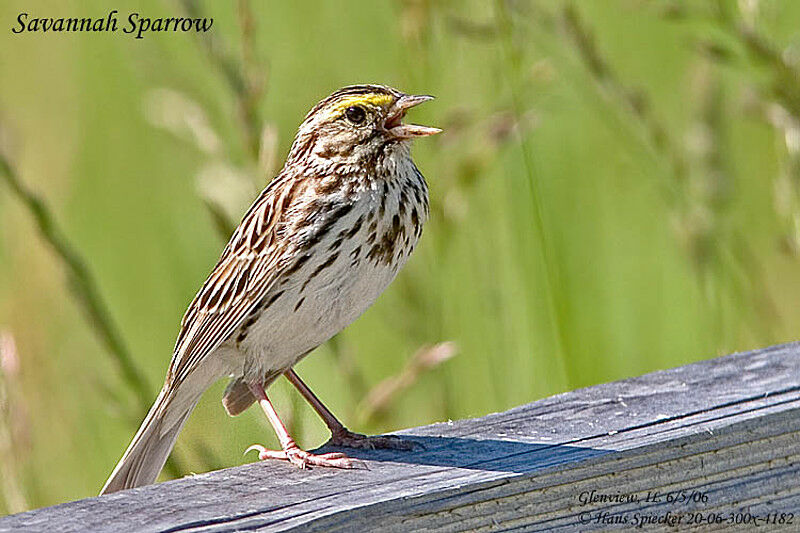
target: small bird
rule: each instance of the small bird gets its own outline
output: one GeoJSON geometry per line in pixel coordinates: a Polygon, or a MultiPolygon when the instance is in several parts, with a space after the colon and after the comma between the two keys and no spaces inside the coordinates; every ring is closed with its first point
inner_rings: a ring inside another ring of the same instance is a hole
{"type": "Polygon", "coordinates": [[[331,432],[330,444],[347,447],[408,449],[410,444],[396,437],[370,437],[348,431],[292,369],[302,358],[357,319],[389,285],[415,248],[429,214],[427,183],[410,156],[411,140],[439,133],[440,129],[401,122],[409,109],[434,97],[426,95],[410,95],[383,85],[352,85],[336,91],[313,107],[300,125],[284,167],[255,200],[232,235],[215,267],[193,300],[183,318],[165,383],[153,406],[102,489],[102,494],[153,483],[162,469],[180,431],[205,389],[227,375],[232,378],[223,395],[223,405],[230,416],[237,415],[257,401],[279,437],[281,451],[254,445],[261,459],[284,459],[304,469],[307,465],[352,468],[356,462],[342,453],[313,454],[299,448],[280,419],[266,393],[266,387],[283,374],[318,413],[331,432]]]}

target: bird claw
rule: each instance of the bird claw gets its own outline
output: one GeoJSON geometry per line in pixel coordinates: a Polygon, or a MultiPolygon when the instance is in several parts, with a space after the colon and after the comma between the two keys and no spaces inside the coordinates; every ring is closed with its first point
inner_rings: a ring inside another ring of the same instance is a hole
{"type": "Polygon", "coordinates": [[[254,444],[250,446],[243,452],[243,455],[247,455],[249,452],[254,451],[259,451],[259,457],[261,453],[268,451],[265,447],[259,444],[254,444]]]}
{"type": "Polygon", "coordinates": [[[350,458],[346,454],[339,452],[335,452],[323,454],[314,454],[301,449],[296,446],[288,447],[283,450],[270,450],[259,444],[254,444],[247,448],[244,453],[246,454],[251,451],[259,451],[259,460],[282,460],[287,461],[301,469],[305,469],[311,466],[316,466],[337,468],[344,469],[351,469],[359,467],[364,464],[360,461],[350,458]]]}
{"type": "Polygon", "coordinates": [[[377,449],[389,449],[405,451],[410,451],[422,446],[421,444],[392,435],[382,436],[369,436],[345,430],[346,431],[332,435],[326,446],[355,448],[372,450],[377,449]]]}

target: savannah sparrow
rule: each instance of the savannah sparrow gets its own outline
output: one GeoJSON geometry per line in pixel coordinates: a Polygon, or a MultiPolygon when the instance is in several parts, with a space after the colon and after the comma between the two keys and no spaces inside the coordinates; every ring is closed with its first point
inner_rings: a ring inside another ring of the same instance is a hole
{"type": "Polygon", "coordinates": [[[392,281],[416,245],[429,212],[427,184],[409,155],[412,138],[438,133],[440,129],[401,123],[407,110],[433,97],[407,94],[382,85],[356,85],[340,89],[314,106],[302,122],[282,171],[257,198],[230,239],[214,269],[190,305],[184,317],[163,389],[100,493],[108,493],[154,482],[173,446],[179,432],[204,391],[221,377],[232,377],[222,400],[229,415],[237,415],[257,401],[278,435],[282,450],[273,451],[256,444],[260,459],[283,459],[301,467],[312,465],[350,468],[355,462],[342,453],[315,455],[300,449],[282,423],[266,394],[266,387],[283,374],[320,415],[332,433],[331,444],[354,447],[402,447],[407,444],[393,437],[368,437],[348,431],[291,368],[307,354],[336,334],[362,314],[392,281]]]}

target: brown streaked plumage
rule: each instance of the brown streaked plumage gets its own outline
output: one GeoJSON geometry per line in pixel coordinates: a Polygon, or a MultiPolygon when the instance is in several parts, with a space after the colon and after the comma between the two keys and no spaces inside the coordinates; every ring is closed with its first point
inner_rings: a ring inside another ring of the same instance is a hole
{"type": "Polygon", "coordinates": [[[360,447],[407,447],[404,442],[392,437],[367,437],[349,432],[294,373],[292,367],[313,349],[340,331],[367,309],[392,280],[415,247],[428,213],[427,184],[409,156],[412,138],[434,134],[440,130],[401,122],[407,110],[432,97],[409,95],[382,85],[359,85],[342,88],[315,105],[300,126],[283,170],[264,190],[244,216],[214,268],[184,315],[164,387],[137,433],[103,488],[103,494],[154,482],[183,425],[203,392],[220,377],[232,377],[222,400],[228,413],[235,416],[257,401],[277,432],[283,450],[275,452],[256,445],[260,458],[286,459],[299,466],[314,465],[349,468],[354,462],[343,454],[312,455],[297,447],[266,396],[265,388],[283,373],[327,423],[335,444],[360,447]]]}

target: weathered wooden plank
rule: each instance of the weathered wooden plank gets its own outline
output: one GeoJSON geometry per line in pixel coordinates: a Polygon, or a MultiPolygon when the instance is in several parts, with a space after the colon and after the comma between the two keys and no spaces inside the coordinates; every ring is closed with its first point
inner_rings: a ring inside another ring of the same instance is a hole
{"type": "MultiPolygon", "coordinates": [[[[426,447],[416,452],[348,451],[366,462],[368,470],[340,471],[321,469],[302,471],[281,463],[252,464],[101,497],[82,500],[0,519],[0,531],[22,530],[99,531],[267,531],[414,530],[461,531],[465,530],[584,531],[610,528],[608,522],[628,520],[616,527],[635,529],[642,516],[680,521],[680,530],[726,528],[730,519],[760,516],[761,530],[800,530],[800,344],[789,344],[717,359],[567,393],[482,418],[426,426],[401,432],[426,447]],[[782,513],[795,513],[792,524],[768,524],[762,519],[772,512],[778,522],[782,513]],[[591,495],[618,495],[622,502],[583,503],[591,495]],[[704,522],[689,523],[700,512],[704,522]],[[667,501],[676,495],[692,501],[667,501]]],[[[669,526],[654,524],[648,530],[669,526]]]]}

